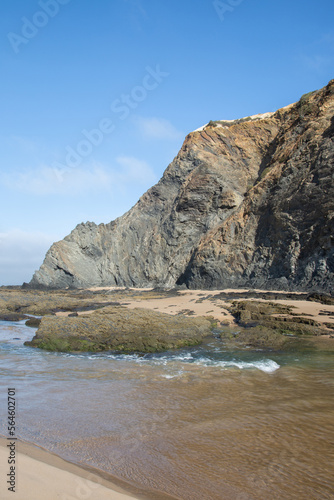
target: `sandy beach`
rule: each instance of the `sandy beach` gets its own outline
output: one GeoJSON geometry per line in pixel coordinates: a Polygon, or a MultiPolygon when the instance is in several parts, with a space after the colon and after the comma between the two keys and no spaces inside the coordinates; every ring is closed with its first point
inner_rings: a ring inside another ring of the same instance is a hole
{"type": "MultiPolygon", "coordinates": [[[[254,491],[260,500],[270,497],[273,486],[266,481],[270,472],[280,498],[316,498],[314,491],[320,491],[324,498],[332,480],[330,470],[320,482],[321,471],[327,471],[327,430],[332,414],[326,379],[332,377],[330,352],[334,348],[333,330],[328,328],[325,334],[304,337],[316,344],[311,356],[301,350],[282,352],[245,349],[230,355],[216,338],[196,350],[186,349],[180,356],[171,354],[144,357],[103,354],[89,356],[63,355],[28,349],[22,344],[27,327],[21,319],[16,326],[3,324],[5,342],[2,361],[4,373],[18,389],[19,437],[25,441],[16,441],[15,493],[8,490],[7,478],[10,468],[5,426],[0,440],[1,499],[36,500],[124,500],[128,499],[157,500],[213,498],[219,500],[253,497],[254,491]],[[307,391],[307,407],[315,406],[316,418],[309,414],[305,434],[305,391],[307,391]],[[309,481],[305,484],[305,469],[299,470],[300,457],[306,461],[309,481]],[[287,461],[285,453],[294,437],[293,457],[287,461]],[[268,449],[275,450],[268,459],[262,460],[268,449]],[[313,446],[308,444],[314,434],[313,446]],[[319,433],[325,436],[319,443],[319,433]],[[284,468],[284,483],[280,474],[284,468]],[[295,497],[296,481],[299,489],[295,497]]],[[[280,316],[303,316],[321,322],[324,327],[334,322],[334,306],[311,301],[306,294],[253,290],[165,290],[106,288],[95,294],[87,291],[34,292],[4,291],[3,296],[13,308],[25,303],[32,314],[57,310],[60,315],[92,313],[102,307],[145,308],[175,315],[212,316],[228,327],[227,332],[240,328],[230,312],[231,302],[241,300],[273,302],[291,306],[291,311],[283,311],[280,316]]]]}
{"type": "MultiPolygon", "coordinates": [[[[162,297],[161,298],[144,294],[135,298],[131,298],[121,301],[121,305],[131,308],[140,307],[174,315],[181,313],[189,314],[195,316],[212,316],[219,321],[231,325],[235,324],[235,319],[227,308],[231,305],[218,297],[222,292],[226,294],[232,293],[248,293],[249,289],[226,289],[222,290],[180,290],[178,296],[162,297]]],[[[296,314],[311,318],[322,323],[334,323],[334,305],[325,305],[318,302],[313,302],[302,298],[298,300],[298,295],[304,296],[298,292],[288,292],[292,295],[297,296],[295,300],[280,299],[270,300],[270,302],[287,305],[293,307],[296,314]]],[[[287,293],[280,291],[258,290],[251,290],[257,293],[270,293],[278,295],[287,293]]],[[[119,290],[119,288],[111,287],[108,288],[100,287],[98,288],[92,288],[89,290],[119,290]]],[[[233,299],[236,300],[249,300],[266,301],[259,297],[255,299],[233,299]]],[[[151,289],[132,289],[138,291],[149,292],[151,289]]],[[[59,315],[67,315],[70,313],[60,311],[59,315]]],[[[85,311],[78,314],[87,314],[87,311],[85,311]]]]}
{"type": "Polygon", "coordinates": [[[77,499],[120,500],[127,500],[151,498],[140,494],[134,495],[126,492],[123,488],[95,473],[76,466],[41,448],[21,441],[16,441],[15,486],[15,493],[7,489],[11,485],[6,483],[10,465],[8,463],[8,440],[0,437],[0,456],[1,486],[0,499],[33,500],[73,500],[77,499]]]}

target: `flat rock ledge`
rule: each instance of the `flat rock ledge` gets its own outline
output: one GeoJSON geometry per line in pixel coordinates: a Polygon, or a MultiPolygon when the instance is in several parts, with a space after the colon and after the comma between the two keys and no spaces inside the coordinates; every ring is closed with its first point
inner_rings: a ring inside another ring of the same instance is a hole
{"type": "Polygon", "coordinates": [[[114,307],[110,306],[91,314],[74,317],[46,316],[41,319],[40,325],[33,339],[24,344],[46,350],[64,352],[89,352],[112,351],[124,353],[151,353],[190,346],[198,345],[202,342],[203,338],[212,334],[212,325],[209,319],[202,317],[191,318],[183,316],[175,316],[139,308],[130,310],[123,307],[114,307]]]}

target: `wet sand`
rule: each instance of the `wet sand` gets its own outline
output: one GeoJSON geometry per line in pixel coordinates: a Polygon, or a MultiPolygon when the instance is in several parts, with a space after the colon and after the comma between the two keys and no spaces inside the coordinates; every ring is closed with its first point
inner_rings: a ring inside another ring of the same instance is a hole
{"type": "MultiPolygon", "coordinates": [[[[66,461],[54,454],[32,444],[17,440],[16,444],[15,485],[15,492],[8,490],[9,485],[2,481],[0,488],[0,499],[33,500],[43,500],[76,499],[80,498],[106,500],[151,500],[155,498],[162,500],[173,499],[171,497],[157,493],[143,493],[136,488],[116,478],[112,481],[109,474],[90,468],[83,468],[66,461]],[[126,490],[120,485],[125,485],[126,490]]],[[[1,477],[5,478],[9,472],[7,438],[0,437],[0,467],[1,477]]]]}
{"type": "MultiPolygon", "coordinates": [[[[139,497],[130,495],[116,485],[94,473],[78,467],[42,449],[20,441],[16,441],[16,480],[15,493],[8,491],[9,484],[1,483],[1,499],[14,498],[18,500],[56,500],[60,498],[81,498],[84,494],[86,498],[98,498],[102,500],[132,500],[139,497]]],[[[1,477],[5,477],[9,471],[7,440],[0,439],[0,463],[1,477]]]]}

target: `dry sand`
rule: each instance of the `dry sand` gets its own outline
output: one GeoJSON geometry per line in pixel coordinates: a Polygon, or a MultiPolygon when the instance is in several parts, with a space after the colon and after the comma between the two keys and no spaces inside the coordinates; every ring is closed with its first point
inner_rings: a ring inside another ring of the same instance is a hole
{"type": "MultiPolygon", "coordinates": [[[[293,312],[299,315],[303,315],[307,317],[311,318],[322,323],[334,323],[334,316],[330,316],[329,317],[328,313],[332,313],[334,315],[334,305],[326,305],[316,302],[309,301],[303,300],[274,300],[270,302],[273,302],[279,304],[291,306],[295,308],[293,312]]],[[[256,299],[262,301],[264,299],[256,299]]]]}
{"type": "MultiPolygon", "coordinates": [[[[230,325],[235,324],[235,319],[227,309],[230,304],[217,297],[220,293],[239,293],[248,292],[248,289],[225,289],[223,290],[183,290],[176,296],[158,298],[144,294],[140,296],[120,301],[121,304],[131,308],[139,307],[146,308],[174,315],[183,312],[189,312],[194,316],[212,316],[218,320],[230,325]]],[[[301,300],[270,300],[270,302],[292,306],[296,314],[304,315],[322,323],[334,323],[334,305],[326,305],[316,302],[301,300]]],[[[119,290],[119,288],[111,287],[106,288],[100,287],[91,290],[119,290]]],[[[277,295],[287,293],[279,291],[267,291],[277,295]]],[[[264,299],[256,298],[252,299],[233,299],[236,300],[259,300],[264,301],[264,299]]],[[[147,292],[152,289],[132,289],[136,291],[142,290],[147,292]]],[[[267,293],[263,290],[252,290],[252,291],[261,293],[267,293]]],[[[292,293],[298,297],[299,292],[292,293]]],[[[88,314],[86,311],[78,314],[88,314]]],[[[57,313],[66,315],[69,313],[57,313]]]]}
{"type": "Polygon", "coordinates": [[[218,291],[180,291],[178,296],[173,297],[155,298],[149,299],[144,296],[138,300],[137,298],[127,300],[123,303],[129,308],[142,307],[174,315],[178,314],[182,312],[194,316],[212,316],[220,321],[223,321],[230,324],[234,323],[234,318],[227,309],[228,303],[221,300],[213,301],[206,297],[217,295],[222,292],[218,291]]]}
{"type": "Polygon", "coordinates": [[[7,490],[10,485],[6,483],[9,470],[7,440],[1,438],[0,443],[0,471],[1,475],[0,490],[0,498],[4,500],[10,499],[21,500],[79,500],[83,499],[100,500],[130,500],[144,498],[143,496],[134,496],[115,484],[93,473],[67,462],[56,456],[42,449],[20,441],[16,441],[16,482],[15,493],[7,490]]]}
{"type": "MultiPolygon", "coordinates": [[[[234,318],[226,308],[228,304],[220,300],[215,303],[208,299],[202,301],[202,297],[212,296],[221,292],[219,291],[205,291],[198,290],[194,291],[180,291],[178,296],[164,297],[160,298],[152,294],[152,299],[144,293],[142,296],[132,297],[120,300],[120,304],[125,306],[131,309],[136,308],[145,308],[173,315],[187,312],[194,316],[213,316],[220,321],[224,321],[228,324],[234,323],[234,318]]],[[[89,290],[119,290],[119,288],[109,287],[107,288],[93,288],[89,290]]],[[[70,312],[60,311],[55,314],[59,316],[68,316],[70,312]]],[[[81,315],[91,314],[93,310],[86,310],[77,313],[81,315]]],[[[143,291],[148,292],[153,289],[139,289],[137,288],[133,291],[143,291]]]]}

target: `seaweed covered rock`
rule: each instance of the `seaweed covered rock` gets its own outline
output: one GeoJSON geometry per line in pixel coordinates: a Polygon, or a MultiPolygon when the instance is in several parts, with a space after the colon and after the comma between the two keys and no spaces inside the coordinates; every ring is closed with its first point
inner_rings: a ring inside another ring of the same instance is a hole
{"type": "Polygon", "coordinates": [[[32,317],[33,318],[29,318],[25,323],[25,325],[34,328],[38,328],[40,324],[41,320],[42,319],[38,318],[32,317]]]}
{"type": "Polygon", "coordinates": [[[146,353],[156,352],[200,344],[205,336],[211,335],[211,324],[209,320],[204,318],[190,318],[182,316],[174,316],[144,309],[137,308],[132,310],[121,307],[109,307],[92,314],[73,317],[47,316],[43,317],[35,337],[25,344],[53,351],[86,351],[95,352],[109,350],[127,353],[133,352],[146,353]]]}
{"type": "Polygon", "coordinates": [[[328,305],[334,305],[334,297],[330,296],[330,295],[318,293],[315,292],[313,293],[308,294],[307,299],[307,300],[316,302],[320,302],[321,304],[328,305]]]}
{"type": "Polygon", "coordinates": [[[328,333],[319,322],[311,318],[303,316],[299,316],[293,312],[293,307],[291,306],[269,302],[241,300],[242,301],[234,301],[231,306],[230,311],[235,317],[238,323],[242,326],[250,329],[255,328],[259,331],[274,332],[283,335],[320,335],[328,333]]]}
{"type": "Polygon", "coordinates": [[[15,312],[0,312],[0,320],[3,321],[8,321],[13,322],[20,321],[28,318],[27,317],[27,316],[23,314],[15,312]]]}

